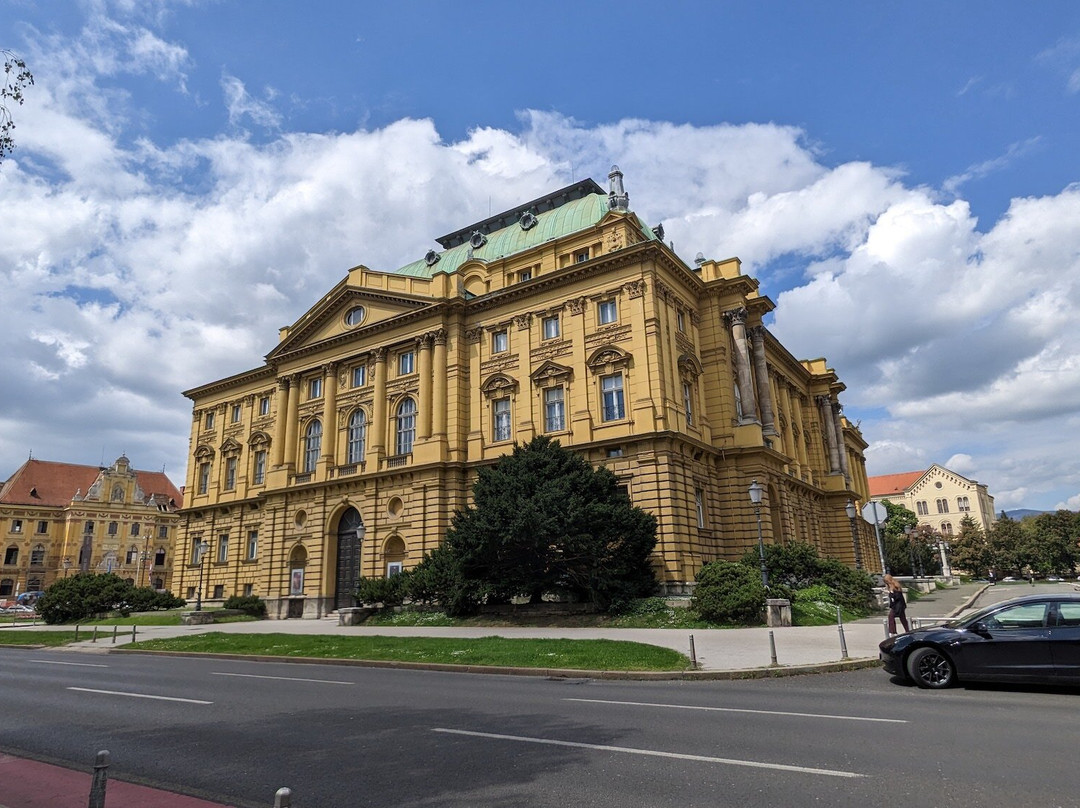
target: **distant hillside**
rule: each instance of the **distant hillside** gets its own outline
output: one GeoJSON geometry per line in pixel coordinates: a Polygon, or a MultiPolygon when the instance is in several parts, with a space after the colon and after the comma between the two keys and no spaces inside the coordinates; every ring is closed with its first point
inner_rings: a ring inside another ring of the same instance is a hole
{"type": "Polygon", "coordinates": [[[1017,509],[1004,511],[1005,514],[1011,519],[1019,521],[1026,517],[1033,516],[1049,512],[1040,510],[1026,509],[1020,508],[1022,509],[1017,509]]]}

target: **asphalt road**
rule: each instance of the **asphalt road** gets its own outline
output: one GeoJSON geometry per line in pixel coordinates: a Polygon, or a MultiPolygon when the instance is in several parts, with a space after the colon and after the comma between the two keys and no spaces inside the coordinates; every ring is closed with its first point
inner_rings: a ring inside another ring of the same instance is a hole
{"type": "Polygon", "coordinates": [[[1078,691],[984,687],[931,693],[896,683],[879,670],[768,680],[719,682],[649,682],[570,680],[312,665],[0,649],[0,749],[85,766],[99,748],[112,751],[112,775],[239,805],[269,805],[278,786],[291,787],[296,808],[348,806],[621,806],[864,806],[872,804],[958,806],[1080,806],[1080,777],[1076,769],[1078,691]]]}

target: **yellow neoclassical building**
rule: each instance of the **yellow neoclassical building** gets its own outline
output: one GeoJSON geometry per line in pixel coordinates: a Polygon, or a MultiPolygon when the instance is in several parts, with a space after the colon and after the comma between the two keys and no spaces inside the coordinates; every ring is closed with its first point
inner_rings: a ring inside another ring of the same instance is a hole
{"type": "Polygon", "coordinates": [[[112,572],[134,584],[164,590],[172,585],[173,558],[182,494],[163,472],[135,470],[124,455],[108,466],[93,466],[29,459],[0,486],[0,543],[3,553],[0,575],[0,601],[25,592],[44,590],[58,578],[83,572],[112,572]]]}
{"type": "Polygon", "coordinates": [[[606,193],[592,180],[582,181],[437,239],[438,247],[417,249],[418,260],[390,271],[358,266],[280,335],[261,367],[185,391],[194,404],[176,594],[216,601],[234,594],[261,595],[276,617],[314,617],[349,604],[359,576],[383,576],[414,565],[441,540],[455,510],[466,506],[477,468],[539,434],[549,435],[616,473],[636,504],[658,517],[657,572],[668,591],[681,591],[708,560],[737,557],[757,547],[759,526],[765,542],[808,541],[835,558],[876,568],[873,540],[863,524],[847,519],[845,505],[868,499],[862,435],[842,415],[838,398],[845,387],[823,359],[796,360],[761,323],[774,305],[733,259],[685,264],[663,240],[662,227],[650,228],[630,209],[622,175],[614,166],[606,193]],[[747,493],[755,479],[764,489],[758,512],[747,493]]]}
{"type": "Polygon", "coordinates": [[[982,530],[988,531],[995,523],[994,499],[988,492],[987,486],[935,463],[927,469],[868,478],[871,499],[875,501],[888,501],[905,507],[917,516],[919,524],[929,525],[934,532],[944,536],[952,535],[959,531],[959,521],[966,516],[971,516],[982,530]]]}

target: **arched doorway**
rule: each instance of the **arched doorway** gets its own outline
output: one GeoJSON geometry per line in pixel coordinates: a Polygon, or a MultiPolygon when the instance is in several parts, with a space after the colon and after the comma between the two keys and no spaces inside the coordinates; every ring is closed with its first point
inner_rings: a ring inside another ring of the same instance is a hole
{"type": "Polygon", "coordinates": [[[340,516],[337,535],[336,582],[334,601],[334,609],[351,607],[355,605],[355,595],[360,575],[360,552],[365,529],[359,512],[354,508],[349,508],[340,516]]]}

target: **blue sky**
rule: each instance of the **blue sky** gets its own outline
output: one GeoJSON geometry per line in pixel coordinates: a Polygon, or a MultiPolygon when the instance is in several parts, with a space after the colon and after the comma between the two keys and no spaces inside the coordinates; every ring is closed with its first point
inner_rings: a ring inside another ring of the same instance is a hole
{"type": "Polygon", "coordinates": [[[826,356],[849,386],[841,400],[865,433],[870,474],[914,470],[936,461],[987,484],[999,507],[1080,508],[1080,463],[1071,437],[1080,421],[1080,188],[1080,5],[1073,3],[656,3],[234,2],[0,2],[0,45],[24,56],[38,81],[16,115],[18,150],[0,166],[0,196],[7,218],[0,240],[6,323],[0,326],[0,372],[11,382],[0,403],[0,476],[12,472],[27,456],[92,463],[126,452],[140,468],[161,467],[182,483],[191,406],[179,391],[259,364],[284,323],[291,322],[357,263],[390,269],[421,257],[443,233],[588,175],[603,183],[612,162],[623,168],[633,209],[664,228],[682,258],[738,256],[779,306],[769,327],[800,357],[826,356]]]}

